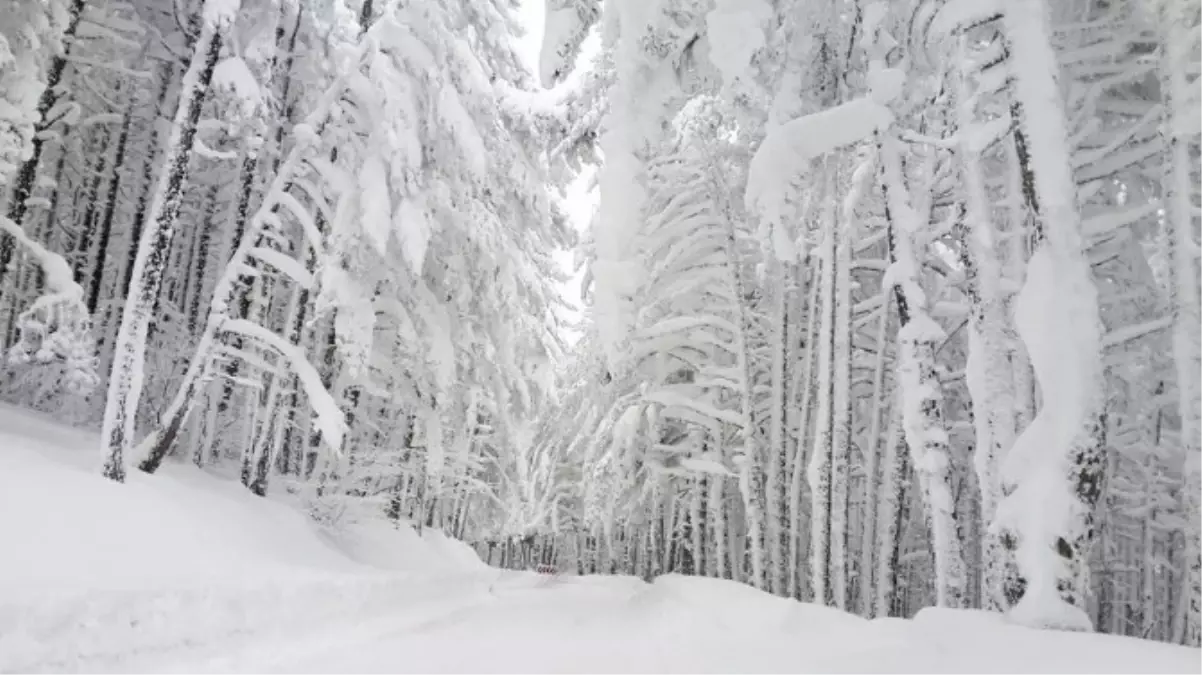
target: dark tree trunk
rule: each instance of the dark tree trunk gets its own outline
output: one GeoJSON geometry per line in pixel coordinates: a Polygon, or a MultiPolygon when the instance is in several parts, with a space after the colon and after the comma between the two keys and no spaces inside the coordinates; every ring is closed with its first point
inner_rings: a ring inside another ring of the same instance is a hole
{"type": "Polygon", "coordinates": [[[108,159],[109,149],[113,142],[112,134],[106,129],[101,129],[101,138],[97,144],[98,150],[94,164],[89,167],[87,187],[85,193],[85,208],[81,223],[77,225],[80,235],[75,248],[75,277],[80,280],[90,271],[96,276],[96,269],[92,262],[95,229],[101,184],[108,169],[108,159]]]}
{"type": "MultiPolygon", "coordinates": [[[[47,120],[46,115],[58,103],[60,95],[59,89],[72,45],[85,4],[85,0],[73,0],[68,9],[68,22],[62,37],[64,45],[63,52],[52,59],[47,73],[46,86],[41,95],[37,107],[37,126],[29,158],[25,160],[17,171],[10,196],[7,218],[20,227],[28,210],[28,201],[36,184],[37,173],[45,145],[45,140],[41,134],[55,120],[47,120]]],[[[9,237],[0,237],[0,285],[3,284],[14,250],[14,241],[9,237]]]]}
{"type": "Polygon", "coordinates": [[[125,162],[131,123],[133,116],[133,102],[126,112],[118,135],[113,163],[112,179],[109,184],[98,234],[98,252],[96,262],[88,288],[87,303],[89,313],[94,315],[97,310],[102,282],[106,275],[107,260],[113,223],[121,184],[121,170],[125,162]]]}
{"type": "MultiPolygon", "coordinates": [[[[149,144],[151,150],[144,159],[142,171],[142,188],[136,203],[131,225],[128,254],[121,284],[117,297],[122,298],[128,297],[132,281],[135,260],[143,226],[150,202],[151,192],[154,186],[156,157],[155,152],[161,145],[158,125],[152,120],[149,144]]],[[[160,115],[166,103],[172,80],[173,64],[165,61],[160,68],[160,85],[156,100],[156,116],[160,115]]]]}
{"type": "Polygon", "coordinates": [[[156,205],[149,231],[145,231],[136,248],[145,251],[141,266],[136,265],[140,256],[135,254],[134,273],[138,275],[136,291],[129,293],[116,345],[117,353],[109,385],[104,438],[108,454],[103,475],[119,482],[124,482],[124,449],[134,440],[126,436],[133,427],[141,392],[133,386],[133,372],[144,365],[146,332],[152,317],[152,309],[159,295],[164,269],[170,250],[183,191],[187,183],[190,157],[204,101],[223,43],[221,31],[214,29],[207,43],[197,45],[204,51],[194,54],[196,80],[192,88],[182,92],[175,121],[174,138],[155,198],[156,205]]]}

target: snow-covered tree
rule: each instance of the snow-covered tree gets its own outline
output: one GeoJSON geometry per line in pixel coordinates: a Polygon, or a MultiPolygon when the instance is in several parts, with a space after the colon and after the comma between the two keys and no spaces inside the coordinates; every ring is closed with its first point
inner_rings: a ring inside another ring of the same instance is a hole
{"type": "Polygon", "coordinates": [[[1198,5],[1197,0],[917,1],[841,0],[547,0],[543,26],[522,27],[514,0],[179,0],[0,0],[0,400],[102,428],[108,476],[186,461],[264,496],[288,492],[328,529],[371,517],[438,529],[471,542],[491,564],[651,576],[672,572],[732,579],[771,593],[874,616],[909,616],[929,605],[987,609],[1031,625],[1087,629],[1197,645],[1199,638],[1199,186],[1198,5]],[[585,313],[576,320],[560,255],[573,247],[585,313]],[[570,223],[583,193],[598,201],[590,223],[570,223]],[[543,44],[533,73],[518,54],[519,39],[543,44]]]}

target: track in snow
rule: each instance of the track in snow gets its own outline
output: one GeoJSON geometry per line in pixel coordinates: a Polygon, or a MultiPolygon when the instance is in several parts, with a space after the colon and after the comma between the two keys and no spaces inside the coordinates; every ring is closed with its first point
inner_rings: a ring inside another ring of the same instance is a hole
{"type": "Polygon", "coordinates": [[[393,616],[352,623],[321,631],[320,635],[296,642],[288,641],[232,655],[207,664],[189,664],[186,669],[256,672],[543,672],[597,672],[597,664],[588,655],[600,649],[625,651],[632,659],[623,670],[661,670],[643,657],[635,657],[631,650],[639,651],[633,629],[614,634],[614,624],[621,624],[621,613],[642,584],[634,580],[531,577],[501,577],[483,593],[475,593],[466,601],[414,613],[402,608],[393,616]]]}

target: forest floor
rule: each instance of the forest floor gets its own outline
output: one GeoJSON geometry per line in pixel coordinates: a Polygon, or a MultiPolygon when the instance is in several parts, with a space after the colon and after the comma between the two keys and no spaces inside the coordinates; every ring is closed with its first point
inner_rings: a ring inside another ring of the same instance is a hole
{"type": "Polygon", "coordinates": [[[1023,629],[980,611],[925,610],[912,619],[867,620],[832,609],[780,599],[731,582],[669,575],[648,583],[629,577],[553,577],[487,568],[467,546],[430,531],[421,534],[384,522],[362,523],[334,534],[316,529],[291,502],[253,497],[233,480],[173,464],[153,477],[134,472],[124,486],[100,478],[96,434],[62,427],[47,418],[0,407],[0,672],[916,672],[1198,672],[1202,652],[1143,640],[1023,629]]]}

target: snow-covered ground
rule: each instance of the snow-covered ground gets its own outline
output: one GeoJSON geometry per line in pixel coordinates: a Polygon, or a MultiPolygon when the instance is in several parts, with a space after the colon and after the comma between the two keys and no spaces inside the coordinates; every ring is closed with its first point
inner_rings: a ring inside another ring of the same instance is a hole
{"type": "Polygon", "coordinates": [[[1200,650],[1109,636],[1034,631],[1005,624],[1000,618],[979,612],[926,610],[913,620],[866,620],[826,608],[778,599],[730,582],[667,575],[650,584],[629,577],[545,577],[486,568],[464,544],[379,522],[333,536],[318,531],[290,504],[255,498],[232,481],[174,464],[152,478],[135,472],[125,486],[99,478],[95,435],[63,428],[46,419],[0,407],[0,671],[493,672],[1199,672],[1200,650]]]}

